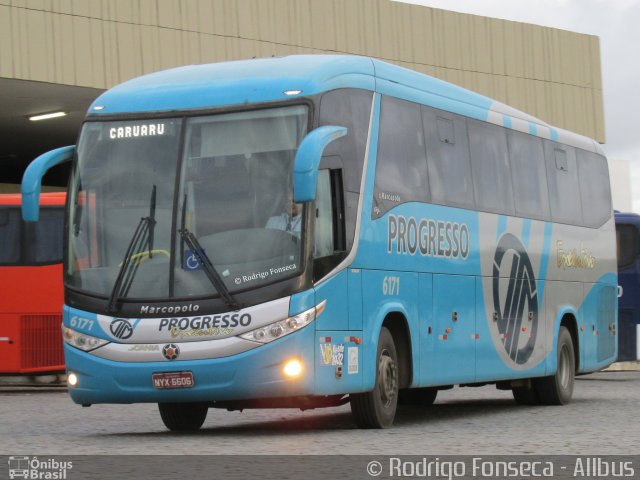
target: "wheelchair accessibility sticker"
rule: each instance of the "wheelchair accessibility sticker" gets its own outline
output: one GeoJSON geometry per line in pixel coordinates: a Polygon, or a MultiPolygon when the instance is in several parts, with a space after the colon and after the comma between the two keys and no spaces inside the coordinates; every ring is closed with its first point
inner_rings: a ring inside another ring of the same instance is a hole
{"type": "Polygon", "coordinates": [[[186,271],[194,271],[201,270],[203,267],[198,254],[203,255],[205,254],[204,250],[197,253],[191,250],[186,250],[184,254],[182,268],[186,271]]]}

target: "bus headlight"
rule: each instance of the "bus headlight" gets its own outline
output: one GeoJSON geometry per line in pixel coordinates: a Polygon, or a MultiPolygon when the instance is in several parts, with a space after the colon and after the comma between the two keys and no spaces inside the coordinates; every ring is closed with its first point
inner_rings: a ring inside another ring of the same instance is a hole
{"type": "Polygon", "coordinates": [[[69,386],[73,387],[77,386],[78,382],[78,377],[75,373],[71,372],[70,371],[67,377],[67,382],[69,386]]]}
{"type": "Polygon", "coordinates": [[[293,378],[300,376],[303,370],[302,363],[297,359],[293,359],[289,361],[284,365],[283,371],[288,377],[293,378]]]}
{"type": "Polygon", "coordinates": [[[88,352],[109,343],[107,340],[102,339],[85,334],[63,326],[62,330],[64,342],[74,347],[88,352]]]}
{"type": "Polygon", "coordinates": [[[244,339],[265,344],[294,332],[306,326],[315,320],[325,309],[326,300],[315,307],[299,314],[277,322],[259,328],[240,335],[239,336],[244,339]]]}

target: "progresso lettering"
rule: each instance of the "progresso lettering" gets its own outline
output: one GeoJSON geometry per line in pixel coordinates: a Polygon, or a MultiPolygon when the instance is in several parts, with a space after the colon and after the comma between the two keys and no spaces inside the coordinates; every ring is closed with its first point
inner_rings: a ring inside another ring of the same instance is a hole
{"type": "Polygon", "coordinates": [[[429,219],[416,219],[412,217],[406,218],[402,216],[388,215],[388,253],[416,255],[416,253],[425,256],[459,259],[467,259],[469,252],[469,230],[466,224],[447,221],[440,221],[429,219]]]}
{"type": "Polygon", "coordinates": [[[228,314],[186,318],[162,318],[159,325],[159,331],[171,331],[175,334],[177,331],[194,330],[204,330],[214,328],[231,328],[239,326],[246,327],[250,325],[252,320],[251,315],[247,313],[243,314],[236,313],[232,314],[228,314]]]}

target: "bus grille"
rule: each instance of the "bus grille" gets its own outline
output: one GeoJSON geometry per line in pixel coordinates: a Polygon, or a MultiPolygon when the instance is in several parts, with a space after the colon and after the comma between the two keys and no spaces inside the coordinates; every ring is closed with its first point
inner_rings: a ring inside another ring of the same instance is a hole
{"type": "Polygon", "coordinates": [[[62,367],[64,364],[64,359],[61,332],[62,314],[55,314],[53,315],[22,315],[20,320],[21,330],[21,369],[35,369],[51,367],[62,367]]]}

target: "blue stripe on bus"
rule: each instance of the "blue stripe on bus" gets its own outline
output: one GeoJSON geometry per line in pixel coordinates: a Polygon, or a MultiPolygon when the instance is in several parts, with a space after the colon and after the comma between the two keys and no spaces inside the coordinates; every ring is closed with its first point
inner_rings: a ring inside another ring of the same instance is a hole
{"type": "Polygon", "coordinates": [[[543,305],[543,300],[546,277],[547,277],[548,261],[549,261],[553,224],[545,221],[544,234],[543,247],[542,251],[540,269],[538,273],[539,305],[541,309],[543,305]]]}
{"type": "Polygon", "coordinates": [[[552,128],[550,128],[550,139],[554,141],[558,141],[558,132],[556,129],[552,128]]]}
{"type": "Polygon", "coordinates": [[[503,126],[507,128],[512,128],[512,121],[510,117],[506,115],[503,115],[503,126]]]}
{"type": "Polygon", "coordinates": [[[529,133],[532,135],[537,135],[537,125],[533,123],[530,122],[529,125],[529,133]]]}

